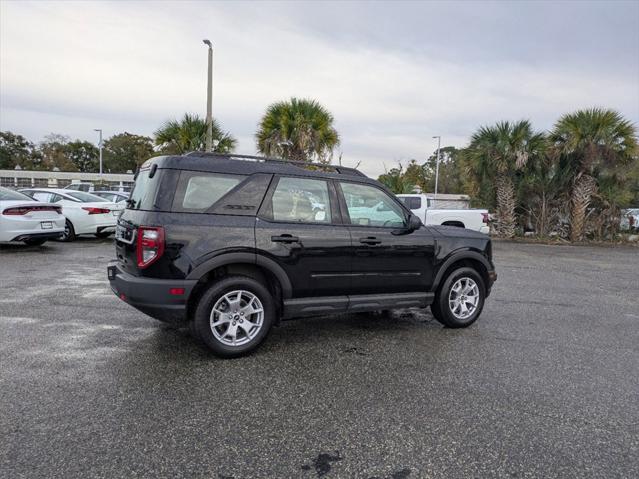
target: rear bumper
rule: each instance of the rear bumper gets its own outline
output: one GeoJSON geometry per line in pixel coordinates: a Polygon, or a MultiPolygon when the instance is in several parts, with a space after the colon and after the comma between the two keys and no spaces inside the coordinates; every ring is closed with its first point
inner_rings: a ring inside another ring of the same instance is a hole
{"type": "Polygon", "coordinates": [[[142,277],[137,277],[123,271],[119,266],[117,261],[113,260],[108,263],[107,272],[111,288],[120,299],[146,314],[161,321],[171,323],[181,323],[187,320],[186,314],[187,302],[193,288],[197,284],[197,280],[167,280],[142,277]],[[181,289],[185,290],[183,294],[176,295],[170,293],[170,289],[181,289]]]}
{"type": "Polygon", "coordinates": [[[23,241],[31,239],[54,239],[59,238],[63,235],[63,231],[52,231],[54,232],[38,233],[24,233],[17,236],[10,240],[15,242],[19,241],[23,241]]]}
{"type": "Polygon", "coordinates": [[[59,214],[51,218],[26,218],[19,216],[14,217],[6,216],[0,219],[0,241],[4,242],[15,241],[21,241],[32,238],[55,238],[60,236],[64,232],[65,218],[59,214]],[[48,228],[42,228],[43,224],[47,224],[48,228]]]}

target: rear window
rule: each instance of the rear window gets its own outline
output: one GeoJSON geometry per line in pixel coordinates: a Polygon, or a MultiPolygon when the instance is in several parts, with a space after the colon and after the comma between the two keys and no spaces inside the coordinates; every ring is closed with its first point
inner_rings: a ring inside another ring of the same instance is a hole
{"type": "Polygon", "coordinates": [[[201,212],[206,212],[220,199],[243,181],[247,177],[244,175],[234,175],[203,172],[181,171],[179,180],[175,197],[173,203],[173,211],[201,212]]]}
{"type": "Polygon", "coordinates": [[[153,178],[149,178],[150,170],[146,169],[139,172],[135,181],[135,183],[129,199],[128,209],[147,210],[153,209],[153,197],[154,189],[150,187],[152,182],[157,179],[158,175],[157,171],[153,178]]]}
{"type": "Polygon", "coordinates": [[[422,204],[421,198],[419,197],[401,197],[399,198],[406,207],[412,210],[416,210],[421,208],[422,204]]]}
{"type": "Polygon", "coordinates": [[[12,200],[23,201],[33,201],[32,198],[22,193],[4,188],[0,188],[0,201],[8,201],[12,200]]]}
{"type": "Polygon", "coordinates": [[[83,192],[79,191],[69,191],[64,193],[68,194],[67,195],[80,201],[85,203],[88,202],[106,202],[107,200],[98,196],[83,192]]]}

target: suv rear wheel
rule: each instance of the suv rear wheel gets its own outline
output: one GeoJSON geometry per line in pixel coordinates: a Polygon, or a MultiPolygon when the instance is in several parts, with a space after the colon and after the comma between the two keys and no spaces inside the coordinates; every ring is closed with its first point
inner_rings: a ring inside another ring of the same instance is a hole
{"type": "Polygon", "coordinates": [[[193,328],[199,338],[203,340],[214,353],[222,357],[237,357],[253,351],[266,337],[274,321],[275,315],[275,308],[273,298],[264,285],[252,278],[241,276],[232,276],[213,283],[204,293],[197,304],[193,320],[193,328]]]}
{"type": "Polygon", "coordinates": [[[485,299],[485,284],[480,274],[475,269],[464,267],[453,271],[445,280],[438,292],[434,302],[431,306],[432,313],[439,322],[450,328],[460,328],[469,326],[478,318],[482,311],[485,299]]]}

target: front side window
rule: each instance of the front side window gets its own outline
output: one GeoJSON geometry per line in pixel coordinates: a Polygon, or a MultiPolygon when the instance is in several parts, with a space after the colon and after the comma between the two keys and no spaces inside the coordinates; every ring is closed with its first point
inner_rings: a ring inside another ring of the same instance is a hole
{"type": "Polygon", "coordinates": [[[363,226],[386,227],[399,228],[403,227],[405,222],[404,212],[398,204],[387,194],[383,191],[375,187],[361,184],[342,182],[341,187],[346,203],[351,224],[356,225],[363,226]]]}
{"type": "Polygon", "coordinates": [[[327,181],[304,178],[281,177],[272,195],[272,206],[269,216],[275,221],[309,223],[331,223],[331,212],[328,186],[327,181]]]}

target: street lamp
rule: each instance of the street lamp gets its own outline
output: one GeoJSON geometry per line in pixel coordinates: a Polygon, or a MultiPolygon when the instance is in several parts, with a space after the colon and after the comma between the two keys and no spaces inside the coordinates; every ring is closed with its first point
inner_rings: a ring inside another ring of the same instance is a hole
{"type": "Polygon", "coordinates": [[[102,129],[94,129],[94,131],[99,132],[99,174],[101,177],[103,170],[103,158],[102,151],[103,147],[102,134],[102,129]]]}
{"type": "Polygon", "coordinates": [[[207,96],[207,111],[206,122],[207,126],[205,151],[209,152],[213,152],[212,125],[212,82],[213,60],[213,54],[212,43],[208,39],[204,39],[203,43],[208,46],[208,73],[207,96]]]}
{"type": "Polygon", "coordinates": [[[434,190],[434,205],[432,206],[436,206],[438,189],[438,184],[439,168],[440,158],[441,136],[434,136],[431,138],[437,138],[438,140],[437,154],[436,165],[435,192],[434,190]]]}

